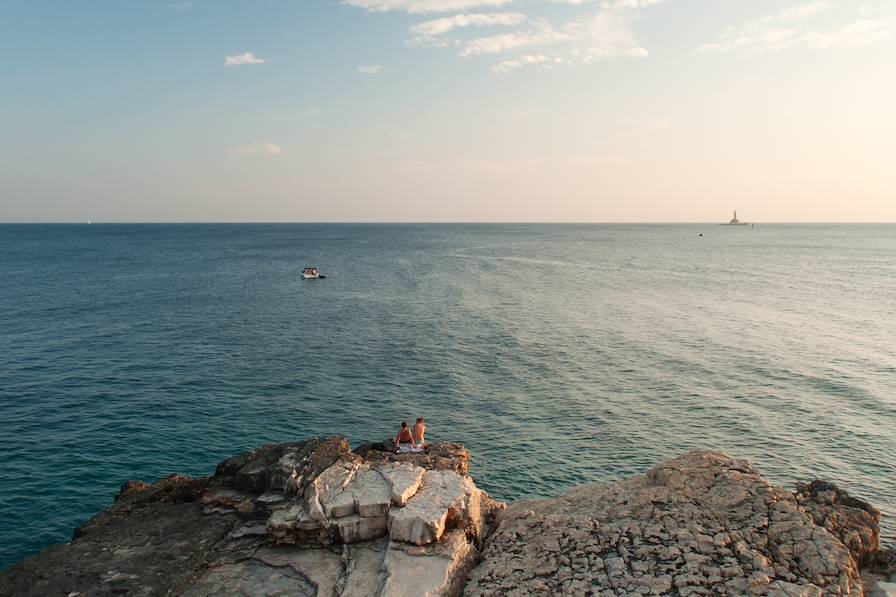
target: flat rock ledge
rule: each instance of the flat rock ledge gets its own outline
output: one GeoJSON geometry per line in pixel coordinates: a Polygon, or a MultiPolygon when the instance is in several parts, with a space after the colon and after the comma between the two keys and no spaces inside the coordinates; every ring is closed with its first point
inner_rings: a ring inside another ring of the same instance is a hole
{"type": "Polygon", "coordinates": [[[422,454],[395,455],[386,443],[368,444],[352,450],[345,438],[334,437],[265,446],[223,461],[212,476],[200,479],[172,476],[152,485],[133,481],[124,485],[114,505],[76,530],[72,542],[51,548],[0,573],[0,595],[235,595],[382,596],[579,595],[728,595],[896,597],[896,554],[880,550],[879,511],[830,484],[815,480],[792,493],[768,484],[749,463],[712,452],[694,452],[661,464],[644,475],[617,483],[578,487],[554,499],[517,502],[507,507],[477,488],[469,475],[469,453],[458,444],[433,444],[422,454]]]}

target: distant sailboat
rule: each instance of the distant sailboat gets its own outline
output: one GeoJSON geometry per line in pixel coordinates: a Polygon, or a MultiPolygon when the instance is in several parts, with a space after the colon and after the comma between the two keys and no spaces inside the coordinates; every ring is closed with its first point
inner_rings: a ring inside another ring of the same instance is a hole
{"type": "Polygon", "coordinates": [[[745,226],[749,224],[746,222],[742,222],[737,218],[737,214],[736,210],[734,210],[732,219],[728,222],[721,225],[736,226],[745,226]]]}

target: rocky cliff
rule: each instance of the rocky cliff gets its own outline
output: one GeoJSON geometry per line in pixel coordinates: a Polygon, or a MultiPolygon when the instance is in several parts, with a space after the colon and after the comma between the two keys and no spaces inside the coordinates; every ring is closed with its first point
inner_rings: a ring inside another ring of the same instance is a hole
{"type": "Polygon", "coordinates": [[[383,444],[370,444],[353,451],[345,438],[326,438],[264,447],[223,461],[210,478],[196,479],[173,476],[151,485],[132,481],[123,487],[113,506],[76,530],[73,542],[52,548],[0,573],[1,595],[330,595],[334,596],[627,595],[889,595],[893,558],[879,551],[879,511],[832,485],[816,481],[790,493],[767,483],[749,463],[710,452],[696,452],[661,464],[642,476],[612,484],[579,487],[555,499],[499,504],[477,488],[469,475],[469,453],[459,444],[433,444],[424,454],[395,455],[383,444]]]}

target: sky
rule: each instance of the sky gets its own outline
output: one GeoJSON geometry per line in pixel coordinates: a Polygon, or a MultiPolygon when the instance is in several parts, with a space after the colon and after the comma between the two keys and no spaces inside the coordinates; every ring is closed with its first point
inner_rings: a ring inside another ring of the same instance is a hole
{"type": "Polygon", "coordinates": [[[748,221],[896,222],[896,1],[649,0],[1,0],[0,15],[0,222],[581,222],[707,222],[728,220],[733,209],[748,221]]]}

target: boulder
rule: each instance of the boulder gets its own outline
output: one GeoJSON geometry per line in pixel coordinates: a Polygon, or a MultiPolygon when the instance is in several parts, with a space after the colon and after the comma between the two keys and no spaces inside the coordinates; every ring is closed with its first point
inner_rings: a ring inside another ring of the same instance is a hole
{"type": "Polygon", "coordinates": [[[798,504],[810,514],[817,525],[821,526],[840,539],[853,555],[854,559],[862,565],[869,564],[874,560],[875,555],[880,549],[880,525],[881,512],[864,501],[853,497],[834,484],[818,480],[809,483],[798,485],[796,495],[798,504]]]}
{"type": "Polygon", "coordinates": [[[358,463],[361,459],[352,453],[347,439],[343,437],[331,437],[329,438],[313,439],[286,449],[274,465],[270,467],[268,472],[269,486],[272,490],[284,491],[290,488],[287,483],[294,482],[293,492],[300,493],[306,488],[324,471],[340,460],[351,460],[358,463]]]}
{"type": "Polygon", "coordinates": [[[343,455],[309,484],[303,494],[276,504],[267,521],[268,537],[272,543],[302,545],[343,543],[348,544],[374,539],[389,534],[394,541],[406,541],[420,545],[438,540],[447,529],[460,528],[476,542],[481,541],[484,528],[482,505],[486,503],[488,513],[496,507],[487,495],[477,489],[470,478],[449,470],[427,471],[413,464],[391,462],[374,466],[364,463],[355,455],[343,455]]]}
{"type": "Polygon", "coordinates": [[[339,518],[355,513],[355,504],[352,492],[349,488],[360,466],[354,457],[344,456],[322,472],[310,485],[306,491],[305,497],[311,517],[323,524],[330,518],[339,518]]]}
{"type": "Polygon", "coordinates": [[[391,539],[421,545],[439,540],[447,528],[481,529],[480,492],[469,478],[450,470],[425,471],[421,487],[404,508],[391,509],[389,517],[389,530],[391,539]]]}
{"type": "Polygon", "coordinates": [[[328,468],[341,457],[352,454],[347,439],[342,437],[316,438],[301,442],[268,445],[227,459],[216,466],[215,479],[224,484],[230,485],[243,491],[262,493],[269,489],[283,492],[288,481],[296,471],[300,489],[307,487],[319,474],[328,468]]]}
{"type": "Polygon", "coordinates": [[[178,504],[194,502],[201,496],[211,481],[210,478],[194,478],[173,474],[164,479],[152,484],[145,483],[141,481],[129,481],[122,486],[112,507],[95,516],[74,530],[72,538],[76,539],[88,534],[96,528],[105,525],[109,520],[124,517],[135,511],[161,504],[178,504]]]}
{"type": "Polygon", "coordinates": [[[406,505],[409,499],[416,494],[422,482],[425,469],[412,463],[390,462],[376,467],[376,469],[390,484],[390,494],[392,504],[400,507],[406,505]]]}

